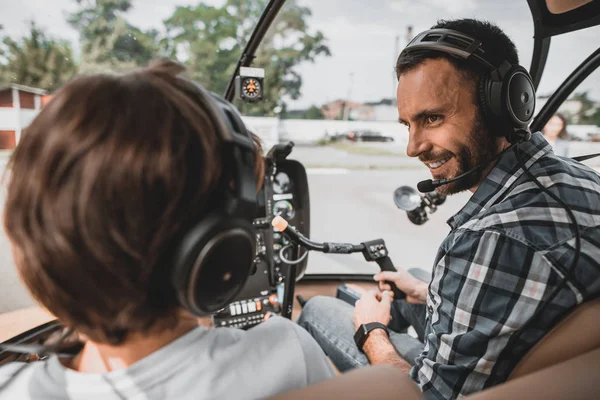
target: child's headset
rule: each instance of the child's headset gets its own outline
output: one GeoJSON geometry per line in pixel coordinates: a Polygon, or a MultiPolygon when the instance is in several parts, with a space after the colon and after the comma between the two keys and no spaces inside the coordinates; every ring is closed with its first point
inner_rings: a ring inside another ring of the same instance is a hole
{"type": "MultiPolygon", "coordinates": [[[[447,29],[430,29],[417,35],[403,50],[400,56],[411,52],[431,50],[438,51],[475,63],[486,69],[488,73],[480,80],[478,90],[480,108],[486,121],[491,124],[510,125],[514,131],[526,131],[534,115],[535,101],[535,90],[532,79],[526,69],[520,65],[512,64],[506,60],[496,60],[494,56],[484,49],[482,41],[458,31],[447,29]]],[[[502,132],[509,136],[512,132],[502,132]]],[[[509,141],[513,142],[512,137],[508,137],[509,141]]]]}
{"type": "Polygon", "coordinates": [[[180,78],[176,78],[183,80],[186,93],[206,111],[222,142],[225,176],[233,176],[232,187],[225,185],[224,199],[217,209],[203,217],[184,232],[177,236],[177,244],[169,255],[171,282],[180,305],[196,316],[204,316],[213,314],[231,302],[245,284],[252,266],[256,250],[256,232],[251,224],[257,213],[257,179],[255,175],[255,145],[251,134],[246,128],[236,108],[230,103],[193,82],[180,78]]]}

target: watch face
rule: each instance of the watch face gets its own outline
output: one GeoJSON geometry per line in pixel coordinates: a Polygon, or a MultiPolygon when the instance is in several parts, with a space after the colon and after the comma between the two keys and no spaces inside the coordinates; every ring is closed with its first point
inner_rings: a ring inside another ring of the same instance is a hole
{"type": "Polygon", "coordinates": [[[242,81],[242,91],[244,96],[251,99],[256,98],[260,95],[262,90],[262,86],[260,82],[255,78],[250,77],[246,78],[242,81]]]}
{"type": "Polygon", "coordinates": [[[355,333],[354,338],[355,343],[359,349],[360,350],[362,351],[362,345],[363,345],[366,338],[367,330],[365,325],[361,325],[357,330],[355,333]]]}

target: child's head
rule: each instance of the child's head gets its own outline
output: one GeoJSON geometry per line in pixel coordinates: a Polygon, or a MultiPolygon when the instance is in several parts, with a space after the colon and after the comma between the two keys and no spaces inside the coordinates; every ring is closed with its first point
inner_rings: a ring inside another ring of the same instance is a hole
{"type": "MultiPolygon", "coordinates": [[[[169,266],[156,267],[173,238],[187,221],[198,219],[219,205],[225,188],[231,180],[231,169],[224,164],[221,140],[209,116],[210,111],[193,100],[184,89],[189,83],[175,76],[184,70],[179,64],[161,60],[147,68],[122,75],[102,75],[82,76],[65,85],[44,108],[23,134],[9,164],[10,177],[5,212],[5,227],[10,238],[20,275],[33,296],[66,325],[74,328],[94,341],[115,344],[121,342],[128,332],[141,332],[166,327],[176,318],[178,306],[167,276],[169,266]]],[[[256,172],[261,183],[262,161],[260,144],[255,139],[257,156],[256,172]]]]}

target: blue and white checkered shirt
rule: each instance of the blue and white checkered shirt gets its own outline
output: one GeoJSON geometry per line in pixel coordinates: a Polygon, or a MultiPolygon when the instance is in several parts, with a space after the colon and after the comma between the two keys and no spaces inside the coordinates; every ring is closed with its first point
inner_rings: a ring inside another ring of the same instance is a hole
{"type": "Polygon", "coordinates": [[[451,399],[479,391],[505,381],[514,367],[532,346],[577,304],[600,294],[600,177],[595,171],[573,160],[557,157],[539,131],[527,142],[520,145],[520,156],[531,173],[547,188],[569,205],[576,217],[581,233],[581,254],[572,282],[563,288],[537,320],[515,340],[515,334],[553,292],[570,266],[574,256],[575,234],[566,210],[540,189],[520,168],[513,150],[505,154],[476,191],[464,208],[448,221],[451,231],[441,246],[437,255],[427,301],[427,322],[424,351],[416,360],[410,376],[420,385],[427,399],[451,399]]]}

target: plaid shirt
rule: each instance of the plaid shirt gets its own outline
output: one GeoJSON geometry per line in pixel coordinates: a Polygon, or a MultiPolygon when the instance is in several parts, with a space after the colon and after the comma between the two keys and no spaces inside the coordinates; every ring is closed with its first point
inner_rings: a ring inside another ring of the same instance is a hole
{"type": "Polygon", "coordinates": [[[514,150],[506,153],[496,165],[462,210],[447,221],[452,229],[438,251],[427,301],[427,321],[424,350],[411,371],[411,378],[419,384],[427,399],[451,399],[472,393],[505,381],[519,361],[533,345],[576,305],[600,293],[600,175],[576,161],[557,157],[539,131],[530,141],[520,145],[520,157],[533,175],[547,188],[562,199],[574,211],[581,233],[581,256],[572,282],[563,288],[532,326],[521,333],[517,341],[514,336],[559,283],[571,264],[574,255],[575,235],[566,210],[537,187],[518,165],[514,150]]]}

